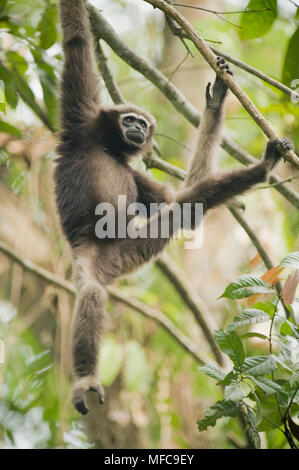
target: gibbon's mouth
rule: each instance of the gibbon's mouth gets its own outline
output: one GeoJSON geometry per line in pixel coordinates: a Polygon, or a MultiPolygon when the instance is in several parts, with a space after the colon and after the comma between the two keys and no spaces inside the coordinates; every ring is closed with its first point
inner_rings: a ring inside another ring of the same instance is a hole
{"type": "Polygon", "coordinates": [[[143,144],[145,140],[145,137],[143,133],[137,130],[127,130],[125,134],[128,139],[129,140],[135,143],[139,144],[143,144]]]}

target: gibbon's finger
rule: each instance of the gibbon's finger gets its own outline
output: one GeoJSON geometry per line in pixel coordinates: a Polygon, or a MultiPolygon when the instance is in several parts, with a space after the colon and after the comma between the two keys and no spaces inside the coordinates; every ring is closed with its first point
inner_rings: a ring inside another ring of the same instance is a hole
{"type": "Polygon", "coordinates": [[[225,59],[219,56],[218,55],[216,65],[219,66],[220,64],[224,64],[225,63],[225,59]]]}
{"type": "Polygon", "coordinates": [[[210,94],[211,81],[210,83],[209,81],[206,87],[206,102],[208,106],[211,103],[212,99],[211,95],[210,94]]]}
{"type": "Polygon", "coordinates": [[[219,67],[221,70],[225,69],[229,69],[229,65],[226,63],[222,63],[224,64],[220,64],[219,67]]]}

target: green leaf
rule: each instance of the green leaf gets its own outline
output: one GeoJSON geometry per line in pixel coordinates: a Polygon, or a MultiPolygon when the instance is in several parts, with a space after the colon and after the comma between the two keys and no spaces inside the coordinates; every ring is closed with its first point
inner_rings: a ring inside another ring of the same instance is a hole
{"type": "Polygon", "coordinates": [[[221,298],[223,297],[231,299],[238,299],[245,298],[257,293],[269,293],[274,292],[271,285],[260,278],[255,276],[246,275],[228,285],[224,293],[219,297],[221,298]]]}
{"type": "Polygon", "coordinates": [[[226,374],[216,365],[212,364],[208,364],[206,365],[198,368],[207,375],[219,381],[221,381],[225,378],[226,374]]]}
{"type": "Polygon", "coordinates": [[[264,302],[260,301],[253,305],[253,308],[264,311],[266,313],[272,318],[277,309],[276,305],[271,301],[268,301],[264,302]]]}
{"type": "Polygon", "coordinates": [[[215,426],[217,420],[222,417],[227,416],[233,417],[237,415],[238,411],[238,407],[235,402],[231,401],[221,400],[223,401],[218,401],[214,404],[206,411],[203,419],[197,421],[199,431],[204,431],[210,426],[215,426]]]}
{"type": "Polygon", "coordinates": [[[248,324],[252,324],[259,323],[267,321],[271,319],[269,315],[262,310],[251,308],[250,309],[246,309],[241,313],[234,317],[234,321],[230,323],[227,328],[228,331],[232,331],[240,327],[248,324]]]}
{"type": "Polygon", "coordinates": [[[42,55],[37,49],[31,48],[31,51],[38,69],[38,73],[43,92],[44,101],[52,127],[55,129],[57,124],[58,104],[57,100],[58,92],[57,81],[54,68],[51,64],[45,61],[42,55]]]}
{"type": "Polygon", "coordinates": [[[0,80],[0,111],[5,112],[6,103],[4,89],[4,84],[3,80],[0,80]]]}
{"type": "Polygon", "coordinates": [[[254,412],[247,406],[246,405],[247,413],[247,417],[248,433],[251,440],[255,448],[259,449],[261,445],[260,437],[259,434],[257,426],[256,418],[254,412]]]}
{"type": "Polygon", "coordinates": [[[292,81],[294,80],[295,85],[293,86],[298,86],[299,72],[298,50],[299,36],[299,28],[297,28],[295,32],[291,38],[289,42],[285,56],[282,72],[282,82],[289,86],[293,88],[292,81]]]}
{"type": "Polygon", "coordinates": [[[281,418],[275,396],[267,397],[267,400],[261,403],[261,412],[263,417],[261,422],[258,427],[259,432],[273,430],[281,425],[281,418]]]}
{"type": "Polygon", "coordinates": [[[273,23],[277,17],[277,0],[250,0],[246,9],[246,11],[255,10],[263,10],[265,11],[260,11],[249,13],[243,13],[241,18],[239,35],[241,39],[251,39],[259,37],[267,33],[271,27],[273,23]],[[268,8],[270,10],[264,10],[268,8]]]}
{"type": "Polygon", "coordinates": [[[24,57],[16,52],[17,51],[7,51],[6,54],[6,56],[8,60],[12,65],[16,67],[19,72],[22,76],[25,74],[28,69],[28,64],[24,57]]]}
{"type": "MultiPolygon", "coordinates": [[[[282,259],[280,263],[280,266],[285,267],[290,267],[295,269],[299,269],[299,251],[298,251],[291,253],[282,259]]],[[[299,42],[299,38],[298,36],[298,40],[299,42]]],[[[299,78],[299,75],[298,76],[299,78]]]]}
{"type": "Polygon", "coordinates": [[[288,335],[292,335],[292,329],[288,323],[286,322],[284,322],[281,327],[280,330],[280,334],[284,335],[284,336],[288,335]]]}
{"type": "Polygon", "coordinates": [[[57,9],[55,4],[50,5],[46,9],[42,17],[38,27],[41,32],[40,39],[40,47],[44,49],[48,49],[50,47],[56,42],[57,36],[57,9]]]}
{"type": "Polygon", "coordinates": [[[101,346],[99,366],[99,372],[102,383],[105,386],[110,386],[116,378],[120,372],[122,366],[123,360],[123,350],[121,346],[112,335],[103,338],[101,346]]]}
{"type": "Polygon", "coordinates": [[[226,400],[230,400],[235,402],[239,402],[240,401],[247,395],[241,387],[239,383],[235,382],[226,386],[224,390],[224,395],[226,400]]]}
{"type": "Polygon", "coordinates": [[[16,137],[21,138],[22,136],[22,134],[20,130],[8,123],[4,121],[0,120],[0,131],[3,132],[10,134],[16,137]]]}
{"type": "Polygon", "coordinates": [[[285,393],[283,389],[280,385],[265,377],[259,376],[258,377],[250,376],[251,380],[259,386],[267,395],[271,395],[275,393],[285,393]]]}
{"type": "Polygon", "coordinates": [[[242,372],[247,375],[259,376],[268,374],[277,368],[275,359],[273,355],[268,356],[254,356],[246,358],[243,364],[242,368],[242,372]]]}
{"type": "Polygon", "coordinates": [[[5,88],[5,96],[8,103],[12,108],[16,107],[18,103],[18,99],[17,90],[15,86],[15,84],[8,70],[0,63],[0,79],[3,80],[5,88]]]}
{"type": "Polygon", "coordinates": [[[242,343],[238,335],[234,332],[227,332],[220,330],[216,330],[214,334],[217,343],[222,351],[226,353],[237,367],[241,366],[245,358],[245,355],[242,343]]]}
{"type": "Polygon", "coordinates": [[[224,379],[218,382],[217,385],[229,385],[231,382],[236,380],[238,376],[234,371],[230,371],[224,378],[224,379]]]}
{"type": "Polygon", "coordinates": [[[256,337],[262,339],[262,340],[266,340],[269,338],[265,335],[257,332],[250,332],[240,335],[240,339],[241,338],[243,339],[256,337]]]}

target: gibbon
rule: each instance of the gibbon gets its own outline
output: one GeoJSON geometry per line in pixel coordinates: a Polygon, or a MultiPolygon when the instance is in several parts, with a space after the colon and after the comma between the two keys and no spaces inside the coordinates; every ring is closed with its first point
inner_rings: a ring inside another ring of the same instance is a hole
{"type": "MultiPolygon", "coordinates": [[[[97,393],[101,404],[104,400],[104,392],[99,379],[97,367],[99,344],[105,314],[106,286],[118,277],[137,268],[162,251],[175,231],[173,227],[168,237],[121,238],[117,237],[100,239],[95,235],[95,226],[98,219],[95,213],[96,206],[102,202],[109,202],[117,210],[118,195],[125,195],[127,206],[134,202],[143,203],[148,209],[151,203],[166,203],[166,212],[171,210],[172,204],[202,203],[204,213],[251,188],[254,184],[264,181],[271,170],[279,160],[283,149],[292,148],[287,140],[275,140],[268,143],[264,157],[260,162],[252,166],[218,175],[214,171],[214,156],[220,137],[223,109],[227,87],[217,75],[212,90],[210,82],[206,89],[206,106],[200,127],[197,145],[184,186],[177,194],[170,188],[151,179],[147,175],[132,168],[129,163],[134,156],[144,154],[150,150],[156,125],[154,118],[147,112],[134,105],[103,106],[100,97],[100,83],[95,64],[94,49],[85,0],[60,0],[60,16],[63,35],[64,65],[61,82],[60,101],[60,118],[61,130],[59,138],[57,165],[55,169],[56,198],[63,231],[72,248],[74,277],[77,292],[71,329],[71,351],[74,380],[72,400],[77,410],[84,415],[88,412],[85,397],[86,392],[90,390],[97,393]]],[[[224,59],[217,57],[217,66],[228,73],[232,73],[224,59]]],[[[153,217],[161,218],[160,211],[145,222],[146,229],[153,217]]]]}

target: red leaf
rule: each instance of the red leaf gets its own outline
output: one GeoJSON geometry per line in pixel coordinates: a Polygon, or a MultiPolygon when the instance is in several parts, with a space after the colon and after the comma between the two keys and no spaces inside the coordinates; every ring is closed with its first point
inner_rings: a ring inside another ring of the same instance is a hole
{"type": "Polygon", "coordinates": [[[299,269],[295,269],[288,277],[282,290],[282,296],[284,301],[286,305],[290,305],[293,303],[298,283],[299,283],[299,269]]]}

